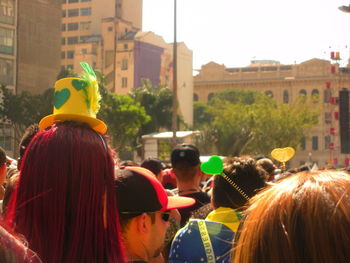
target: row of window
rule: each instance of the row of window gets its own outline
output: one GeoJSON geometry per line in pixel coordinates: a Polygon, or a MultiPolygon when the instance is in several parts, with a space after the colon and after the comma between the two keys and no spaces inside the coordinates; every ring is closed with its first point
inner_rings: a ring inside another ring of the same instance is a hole
{"type": "Polygon", "coordinates": [[[62,4],[71,3],[86,2],[91,2],[91,0],[62,0],[62,4]]]}
{"type": "Polygon", "coordinates": [[[82,22],[78,23],[79,22],[74,23],[62,24],[61,27],[61,31],[78,31],[80,26],[80,30],[89,30],[91,27],[91,21],[84,21],[86,22],[82,22]]]}
{"type": "MultiPolygon", "coordinates": [[[[318,103],[319,101],[319,90],[315,89],[314,88],[311,92],[312,102],[314,103],[318,103]]],[[[332,94],[330,89],[325,89],[324,92],[324,102],[326,103],[330,103],[331,101],[332,94]]],[[[283,103],[288,104],[289,102],[289,92],[285,90],[283,93],[283,103]]],[[[274,96],[273,92],[271,90],[267,90],[266,92],[265,90],[265,94],[273,98],[274,96]]],[[[307,91],[303,89],[299,91],[299,93],[300,95],[307,96],[307,91]]],[[[214,93],[210,93],[208,96],[208,102],[214,95],[214,93]]],[[[194,94],[194,100],[197,101],[198,101],[198,95],[196,94],[194,94]]]]}
{"type": "Polygon", "coordinates": [[[0,27],[0,53],[4,54],[13,55],[14,53],[14,30],[0,27]]]}
{"type": "Polygon", "coordinates": [[[15,61],[11,60],[0,58],[0,86],[1,84],[6,85],[13,85],[14,83],[14,62],[15,61]]]}
{"type": "MultiPolygon", "coordinates": [[[[75,17],[79,16],[79,9],[78,8],[74,9],[62,10],[62,17],[75,17]]],[[[91,8],[89,7],[85,8],[80,8],[80,16],[90,16],[91,14],[91,8]]]]}
{"type": "MultiPolygon", "coordinates": [[[[319,151],[319,140],[318,136],[312,136],[311,141],[311,150],[317,151],[318,149],[319,151]]],[[[324,137],[324,150],[329,150],[331,146],[331,136],[328,135],[324,137]]],[[[304,136],[301,141],[301,150],[306,150],[306,140],[304,136]]]]}
{"type": "Polygon", "coordinates": [[[3,23],[13,25],[14,23],[14,16],[15,8],[14,10],[15,5],[15,1],[13,0],[0,0],[0,23],[3,23]]]}

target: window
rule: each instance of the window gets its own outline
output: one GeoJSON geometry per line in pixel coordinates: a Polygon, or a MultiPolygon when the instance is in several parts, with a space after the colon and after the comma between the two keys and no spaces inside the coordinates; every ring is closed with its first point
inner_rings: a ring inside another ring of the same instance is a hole
{"type": "Polygon", "coordinates": [[[87,50],[88,49],[85,48],[81,49],[81,54],[87,54],[87,50]]]}
{"type": "Polygon", "coordinates": [[[91,0],[81,0],[81,2],[91,2],[91,0]]]}
{"type": "Polygon", "coordinates": [[[61,44],[64,45],[66,44],[66,39],[64,38],[61,39],[61,44]]]}
{"type": "Polygon", "coordinates": [[[74,31],[78,30],[79,24],[77,23],[68,23],[68,31],[74,31]]]}
{"type": "Polygon", "coordinates": [[[74,17],[79,16],[79,9],[69,9],[68,12],[68,17],[74,17]]]}
{"type": "Polygon", "coordinates": [[[331,123],[331,119],[332,119],[331,113],[327,112],[325,114],[325,124],[330,124],[331,123]]]}
{"type": "Polygon", "coordinates": [[[319,101],[319,91],[317,89],[313,89],[311,93],[312,98],[312,102],[314,103],[318,103],[319,101]]]}
{"type": "Polygon", "coordinates": [[[14,11],[15,1],[13,0],[0,0],[0,23],[10,24],[13,25],[14,23],[14,11]]]}
{"type": "Polygon", "coordinates": [[[0,53],[12,55],[14,51],[14,30],[4,28],[0,28],[0,53]]]}
{"type": "Polygon", "coordinates": [[[124,50],[128,50],[128,44],[124,44],[124,50]]]}
{"type": "Polygon", "coordinates": [[[73,70],[74,68],[75,67],[71,64],[70,64],[68,65],[67,66],[67,70],[73,70]]]}
{"type": "Polygon", "coordinates": [[[67,51],[67,59],[73,59],[74,57],[74,51],[67,51]]]}
{"type": "Polygon", "coordinates": [[[68,0],[68,3],[75,3],[79,2],[79,0],[68,0]]]}
{"type": "Polygon", "coordinates": [[[318,136],[313,136],[312,139],[312,150],[318,150],[318,136]]]}
{"type": "Polygon", "coordinates": [[[128,68],[128,60],[127,59],[123,59],[122,62],[121,70],[127,70],[128,68]]]}
{"type": "Polygon", "coordinates": [[[90,16],[91,14],[91,8],[81,8],[80,11],[80,15],[83,16],[90,16]]]}
{"type": "Polygon", "coordinates": [[[62,51],[61,54],[61,59],[65,59],[65,51],[62,51]]]}
{"type": "Polygon", "coordinates": [[[198,101],[199,99],[197,94],[195,92],[193,95],[193,101],[198,101]]]}
{"type": "Polygon", "coordinates": [[[209,94],[208,95],[208,101],[209,101],[213,98],[214,94],[215,93],[211,93],[209,94]]]}
{"type": "Polygon", "coordinates": [[[15,84],[14,83],[14,75],[13,77],[14,71],[14,64],[13,60],[4,59],[0,58],[0,84],[11,85],[15,84]]]}
{"type": "Polygon", "coordinates": [[[289,102],[289,94],[287,90],[286,89],[283,93],[283,103],[288,104],[289,102]]]}
{"type": "Polygon", "coordinates": [[[111,26],[108,27],[108,32],[112,32],[113,31],[113,27],[111,26]]]}
{"type": "Polygon", "coordinates": [[[67,43],[68,45],[71,44],[77,44],[78,42],[78,37],[68,37],[67,39],[67,43]]]}
{"type": "Polygon", "coordinates": [[[272,98],[274,97],[273,92],[270,90],[266,91],[265,90],[265,95],[266,95],[272,98]]]}
{"type": "Polygon", "coordinates": [[[306,98],[307,94],[306,90],[303,89],[299,91],[299,97],[301,98],[301,102],[305,103],[306,102],[306,98]]]}
{"type": "Polygon", "coordinates": [[[91,22],[89,21],[87,22],[80,22],[80,30],[89,30],[91,27],[91,22]]]}
{"type": "Polygon", "coordinates": [[[66,17],[66,10],[62,10],[62,17],[66,17]]]}
{"type": "Polygon", "coordinates": [[[305,150],[306,148],[306,139],[304,136],[301,140],[301,150],[305,150]]]}
{"type": "Polygon", "coordinates": [[[122,79],[122,88],[127,88],[127,79],[128,78],[124,77],[122,79]]]}
{"type": "Polygon", "coordinates": [[[329,103],[330,101],[330,97],[331,99],[332,94],[330,89],[326,89],[325,91],[324,89],[324,103],[329,103]]]}
{"type": "Polygon", "coordinates": [[[324,145],[326,151],[327,150],[330,148],[331,139],[332,138],[328,135],[324,137],[325,143],[325,147],[324,145]]]}
{"type": "Polygon", "coordinates": [[[299,91],[299,94],[302,95],[306,96],[307,94],[306,90],[303,89],[299,91]]]}
{"type": "Polygon", "coordinates": [[[66,24],[61,24],[61,31],[66,31],[66,24]]]}

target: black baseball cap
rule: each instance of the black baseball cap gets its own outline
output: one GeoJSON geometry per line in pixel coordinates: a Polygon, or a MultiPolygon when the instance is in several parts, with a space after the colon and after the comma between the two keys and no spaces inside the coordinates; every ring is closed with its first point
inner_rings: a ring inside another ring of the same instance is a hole
{"type": "Polygon", "coordinates": [[[197,147],[191,144],[181,144],[176,146],[173,150],[171,154],[171,162],[173,167],[176,167],[178,164],[185,163],[191,166],[195,166],[199,164],[200,162],[200,156],[199,151],[197,147]]]}

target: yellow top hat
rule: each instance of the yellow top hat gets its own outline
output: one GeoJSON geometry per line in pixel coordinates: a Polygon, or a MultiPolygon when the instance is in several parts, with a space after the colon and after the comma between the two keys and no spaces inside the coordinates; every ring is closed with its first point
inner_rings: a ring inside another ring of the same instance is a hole
{"type": "Polygon", "coordinates": [[[86,63],[80,63],[86,72],[84,74],[81,78],[66,78],[58,80],[55,84],[54,105],[54,110],[53,114],[47,116],[42,119],[39,124],[40,129],[44,129],[52,125],[57,122],[69,120],[86,123],[93,129],[103,135],[107,130],[106,124],[102,121],[96,118],[96,115],[100,108],[99,101],[101,97],[99,93],[96,76],[92,68],[86,63]]]}

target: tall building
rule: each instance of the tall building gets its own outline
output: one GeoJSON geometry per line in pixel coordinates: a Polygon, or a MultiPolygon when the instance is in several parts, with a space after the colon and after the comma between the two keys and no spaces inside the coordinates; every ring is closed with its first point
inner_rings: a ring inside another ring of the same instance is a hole
{"type": "Polygon", "coordinates": [[[292,65],[282,65],[275,61],[254,61],[251,66],[239,68],[227,68],[223,65],[212,62],[202,66],[198,74],[194,78],[194,100],[204,102],[208,101],[212,97],[214,93],[225,89],[250,90],[259,91],[274,97],[278,101],[285,103],[290,103],[301,94],[306,95],[308,102],[320,106],[321,110],[319,120],[319,124],[313,128],[308,137],[303,139],[295,156],[290,162],[292,167],[296,167],[306,162],[317,163],[320,168],[326,165],[335,165],[341,167],[348,166],[350,162],[349,98],[350,84],[350,68],[340,68],[337,64],[333,64],[329,61],[317,59],[312,59],[303,63],[292,65]]]}
{"type": "MultiPolygon", "coordinates": [[[[23,1],[13,0],[0,0],[0,84],[3,85],[17,93],[24,91],[28,91],[32,93],[40,93],[53,86],[60,69],[60,35],[61,13],[61,0],[27,0],[23,1]]],[[[7,123],[0,123],[0,145],[6,150],[9,155],[15,156],[13,136],[14,136],[13,130],[7,123]]]]}
{"type": "Polygon", "coordinates": [[[88,62],[95,68],[103,72],[108,65],[108,60],[111,55],[115,53],[117,37],[131,30],[140,30],[142,27],[142,0],[62,0],[61,51],[61,69],[72,69],[79,72],[81,69],[78,65],[76,57],[84,59],[88,62]],[[107,35],[107,39],[103,38],[107,35]]]}

